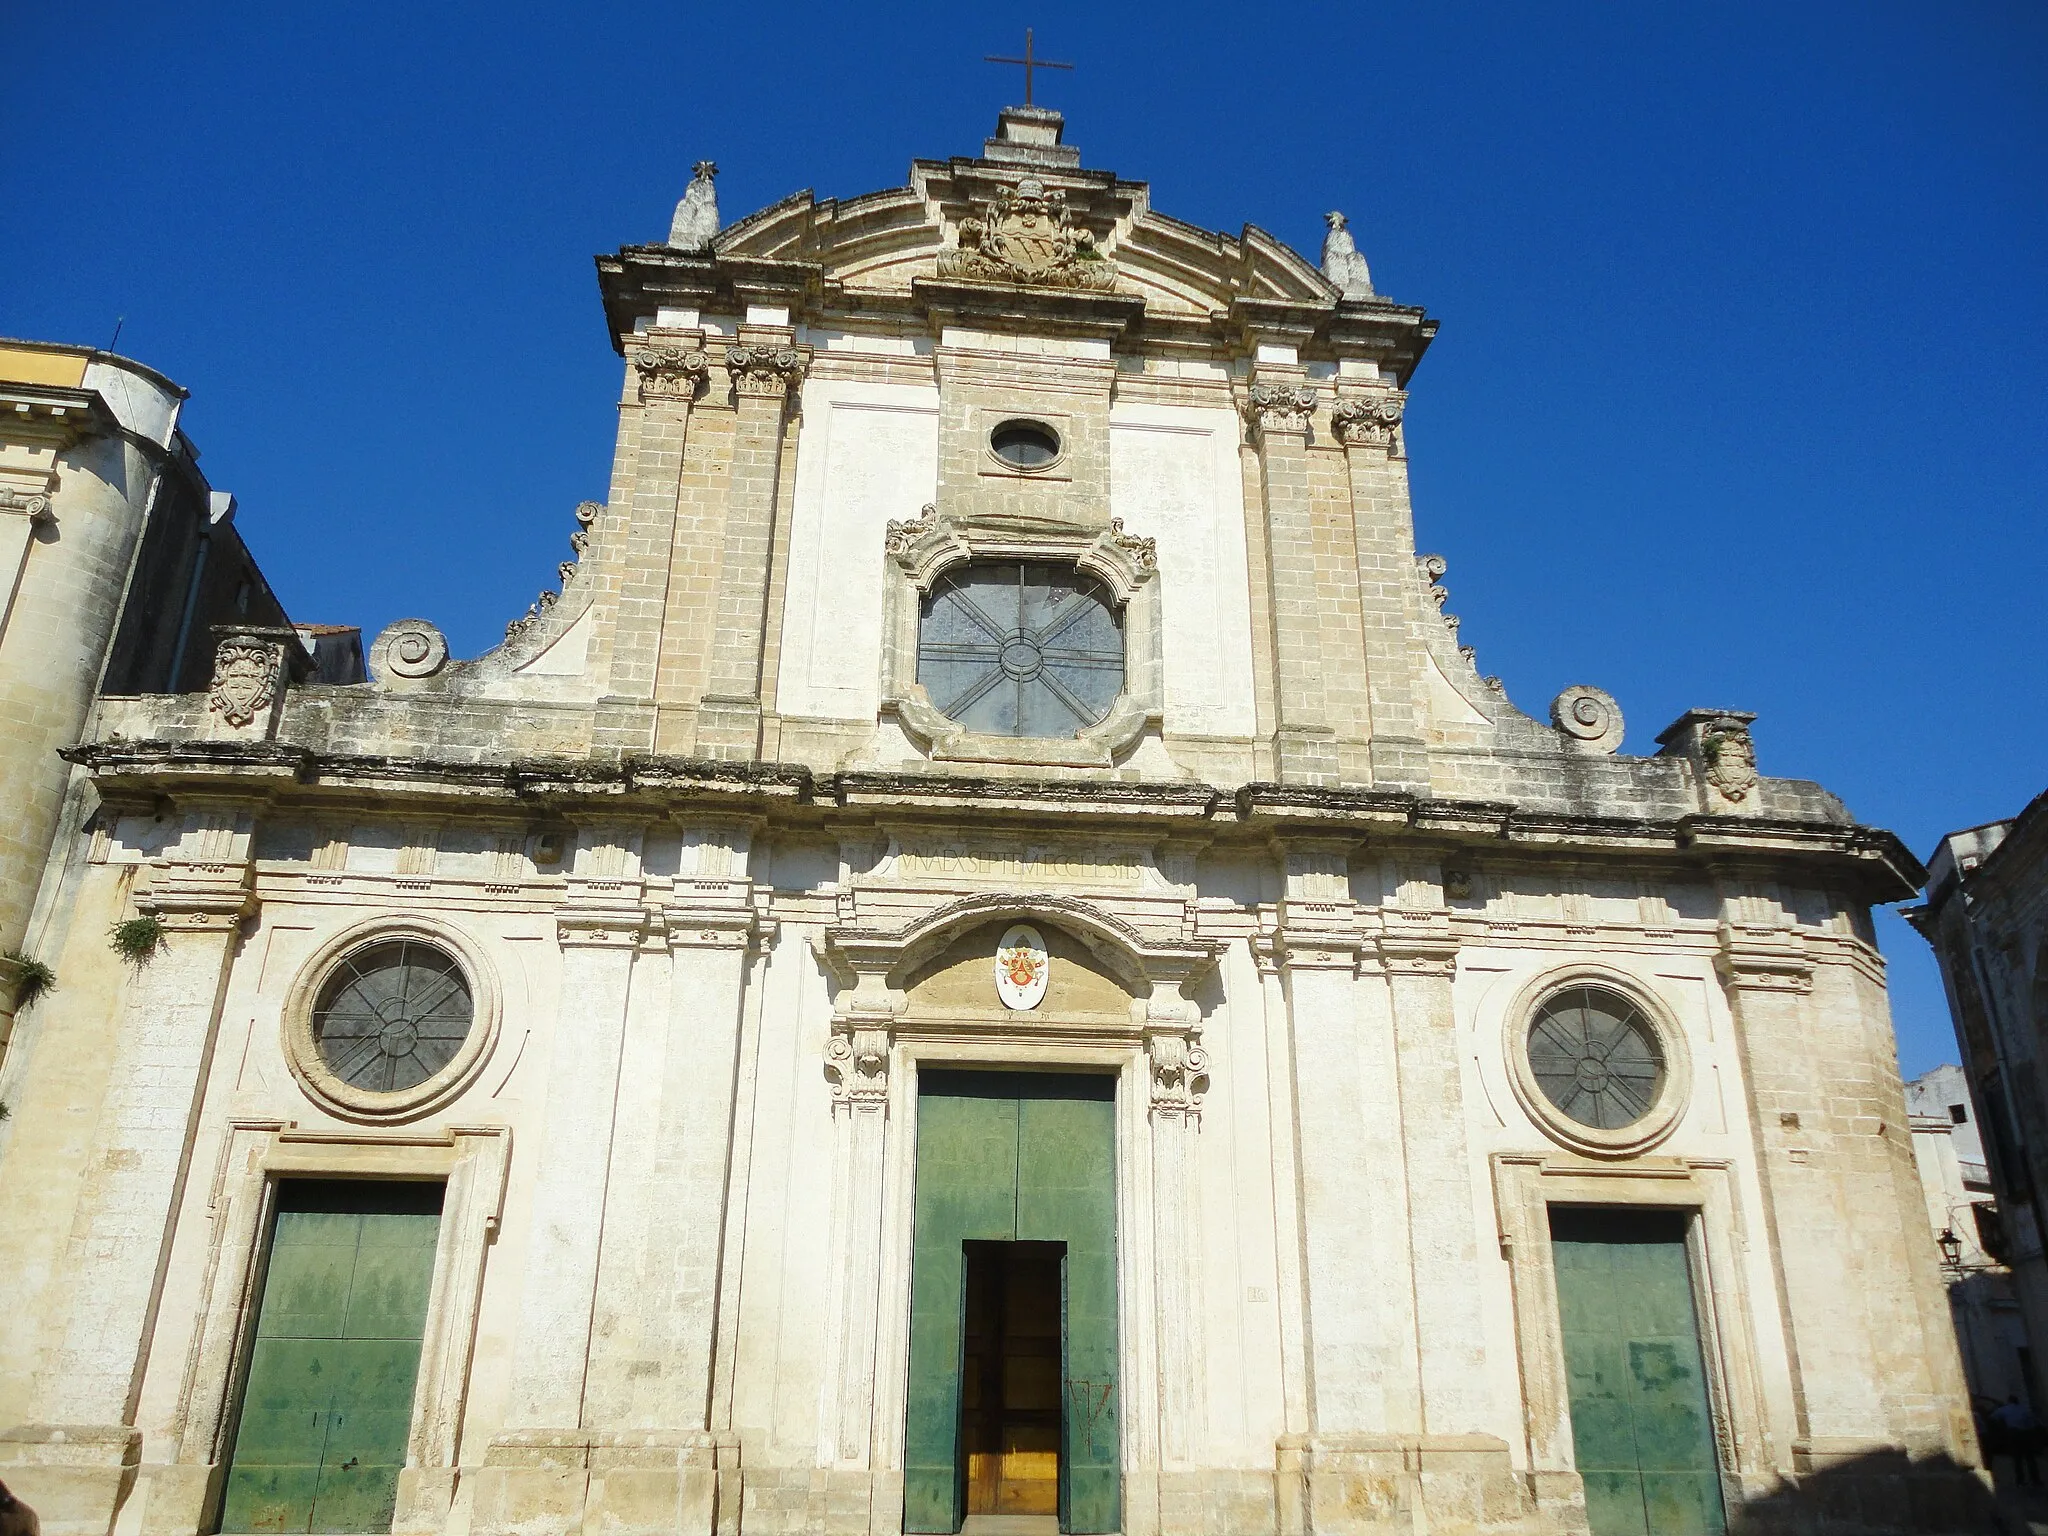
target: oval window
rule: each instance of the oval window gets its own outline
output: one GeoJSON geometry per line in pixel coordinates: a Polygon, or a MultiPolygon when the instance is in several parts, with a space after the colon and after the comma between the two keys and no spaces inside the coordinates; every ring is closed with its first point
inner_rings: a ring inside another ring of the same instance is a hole
{"type": "Polygon", "coordinates": [[[1059,437],[1050,427],[1040,422],[1018,419],[1004,422],[995,428],[990,437],[991,450],[1000,461],[1014,469],[1031,470],[1045,467],[1058,458],[1061,446],[1059,437]]]}
{"type": "Polygon", "coordinates": [[[1529,1068],[1541,1092],[1559,1112],[1581,1125],[1601,1130],[1618,1130],[1644,1119],[1658,1104],[1666,1078],[1666,1061],[1657,1032],[1635,1003],[1613,990],[1580,985],[1553,995],[1537,1010],[1526,1040],[1529,1068]]]}
{"type": "Polygon", "coordinates": [[[475,1010],[469,982],[455,959],[437,946],[415,939],[396,939],[368,946],[346,957],[323,984],[311,1020],[313,1040],[322,1062],[341,1082],[371,1093],[395,1093],[414,1088],[441,1072],[457,1057],[473,1026],[475,1010]]]}
{"type": "Polygon", "coordinates": [[[987,561],[966,564],[940,576],[923,607],[918,650],[918,678],[938,711],[975,731],[1001,736],[1045,738],[1071,736],[1105,718],[1125,685],[1123,619],[1106,588],[1074,567],[1047,562],[987,561]]]}

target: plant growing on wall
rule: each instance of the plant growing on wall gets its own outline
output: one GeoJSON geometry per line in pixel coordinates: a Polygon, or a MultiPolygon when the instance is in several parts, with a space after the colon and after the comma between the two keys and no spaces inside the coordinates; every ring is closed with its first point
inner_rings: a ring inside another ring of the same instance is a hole
{"type": "Polygon", "coordinates": [[[151,958],[164,942],[165,928],[160,918],[153,915],[141,915],[115,924],[110,932],[111,946],[119,953],[134,963],[141,964],[151,958]]]}
{"type": "Polygon", "coordinates": [[[49,966],[18,951],[0,952],[0,962],[10,963],[17,971],[15,994],[17,1010],[26,1010],[57,986],[55,973],[49,966]]]}

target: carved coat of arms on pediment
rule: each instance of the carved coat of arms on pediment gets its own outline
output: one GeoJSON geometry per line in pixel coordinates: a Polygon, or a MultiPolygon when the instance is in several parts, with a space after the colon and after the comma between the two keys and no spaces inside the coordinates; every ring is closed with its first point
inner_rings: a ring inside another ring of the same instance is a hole
{"type": "Polygon", "coordinates": [[[995,202],[985,207],[981,215],[960,222],[958,247],[940,252],[936,271],[942,279],[1016,284],[1094,292],[1112,291],[1116,278],[1115,263],[1098,252],[1092,232],[1072,226],[1063,191],[1048,188],[1036,178],[1024,178],[1015,188],[1002,187],[995,202]]]}

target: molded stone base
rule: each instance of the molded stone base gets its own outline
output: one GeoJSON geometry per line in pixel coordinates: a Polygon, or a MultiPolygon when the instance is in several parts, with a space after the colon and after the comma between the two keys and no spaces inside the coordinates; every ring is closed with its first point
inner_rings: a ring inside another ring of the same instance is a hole
{"type": "Polygon", "coordinates": [[[136,1484],[142,1440],[139,1430],[125,1425],[33,1425],[16,1426],[0,1433],[0,1481],[37,1513],[43,1536],[104,1536],[136,1484]]]}
{"type": "Polygon", "coordinates": [[[737,1479],[737,1449],[703,1433],[592,1434],[584,1431],[531,1431],[493,1439],[475,1476],[471,1529],[480,1536],[711,1536],[718,1529],[721,1485],[737,1479]]]}
{"type": "Polygon", "coordinates": [[[1539,1504],[1539,1490],[1513,1468],[1505,1442],[1486,1435],[1401,1436],[1332,1435],[1284,1438],[1277,1448],[1280,1531],[1308,1536],[1331,1536],[1426,1529],[1434,1536],[1457,1536],[1477,1532],[1583,1533],[1586,1529],[1579,1479],[1548,1489],[1552,1502],[1539,1504]]]}

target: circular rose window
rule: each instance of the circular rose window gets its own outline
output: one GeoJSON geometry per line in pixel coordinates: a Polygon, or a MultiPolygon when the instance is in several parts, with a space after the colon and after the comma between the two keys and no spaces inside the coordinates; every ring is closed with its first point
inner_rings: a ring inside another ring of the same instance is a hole
{"type": "Polygon", "coordinates": [[[1668,1065],[1656,1028],[1637,1005],[1616,991],[1592,986],[1575,986],[1550,996],[1537,1011],[1529,1028],[1526,1047],[1530,1074],[1549,1103],[1574,1122],[1596,1130],[1617,1131],[1641,1121],[1657,1107],[1663,1094],[1668,1065]]]}
{"type": "Polygon", "coordinates": [[[475,1009],[468,981],[459,963],[442,948],[419,939],[399,938],[360,948],[341,961],[322,986],[311,1017],[312,1040],[323,1067],[344,1085],[372,1094],[404,1093],[441,1074],[461,1054],[475,1024],[475,1009]]]}

